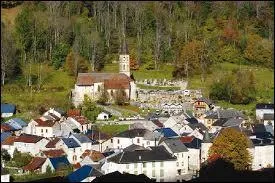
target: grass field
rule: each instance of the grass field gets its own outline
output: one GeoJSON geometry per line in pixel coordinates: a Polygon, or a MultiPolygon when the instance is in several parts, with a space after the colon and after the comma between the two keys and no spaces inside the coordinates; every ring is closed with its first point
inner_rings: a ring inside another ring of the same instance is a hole
{"type": "Polygon", "coordinates": [[[125,131],[129,129],[129,125],[103,125],[105,126],[101,126],[100,125],[99,130],[109,135],[114,135],[121,132],[125,131]]]}
{"type": "Polygon", "coordinates": [[[55,71],[50,67],[44,64],[43,68],[48,72],[45,72],[43,76],[42,74],[43,80],[40,92],[37,88],[37,84],[33,86],[32,93],[30,87],[26,86],[26,82],[24,78],[20,78],[12,83],[7,84],[1,88],[1,102],[16,104],[17,108],[21,113],[16,114],[16,117],[21,117],[26,120],[30,120],[31,119],[39,116],[38,111],[40,106],[49,107],[56,107],[61,108],[66,111],[70,107],[70,102],[69,98],[70,92],[74,85],[74,78],[68,75],[67,73],[60,70],[55,71]]]}

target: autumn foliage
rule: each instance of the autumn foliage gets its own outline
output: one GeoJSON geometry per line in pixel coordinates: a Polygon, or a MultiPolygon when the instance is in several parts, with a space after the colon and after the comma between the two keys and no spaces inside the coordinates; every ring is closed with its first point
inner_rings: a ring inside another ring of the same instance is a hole
{"type": "Polygon", "coordinates": [[[249,142],[247,137],[242,133],[232,128],[227,128],[223,130],[222,130],[218,136],[214,141],[212,146],[210,148],[209,153],[210,161],[213,160],[217,159],[217,157],[221,157],[226,160],[234,164],[234,168],[237,170],[244,170],[248,168],[251,163],[251,155],[250,155],[248,150],[247,149],[249,145],[249,142]]]}

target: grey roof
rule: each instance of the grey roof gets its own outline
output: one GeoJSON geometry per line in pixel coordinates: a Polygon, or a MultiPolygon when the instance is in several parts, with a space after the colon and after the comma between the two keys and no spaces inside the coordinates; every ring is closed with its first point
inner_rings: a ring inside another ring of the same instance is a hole
{"type": "Polygon", "coordinates": [[[156,147],[150,147],[151,150],[147,150],[141,151],[142,150],[136,151],[130,151],[122,152],[108,159],[107,161],[116,162],[114,163],[122,164],[135,163],[142,162],[146,162],[165,161],[174,161],[177,159],[167,151],[164,146],[158,146],[156,147]]]}
{"type": "Polygon", "coordinates": [[[274,109],[274,104],[270,104],[261,103],[257,104],[256,105],[256,109],[274,109]]]}
{"type": "Polygon", "coordinates": [[[145,129],[130,129],[132,130],[127,130],[120,133],[114,136],[115,137],[131,138],[140,137],[144,137],[144,139],[149,140],[153,140],[154,138],[159,136],[158,134],[149,130],[145,129]]]}
{"type": "Polygon", "coordinates": [[[204,117],[207,119],[213,119],[228,118],[235,118],[240,117],[245,119],[247,117],[241,112],[234,109],[228,109],[224,110],[218,109],[216,111],[212,111],[206,115],[208,116],[204,117]]]}
{"type": "Polygon", "coordinates": [[[202,130],[203,131],[207,130],[207,128],[204,124],[200,123],[195,123],[193,124],[191,123],[186,124],[194,130],[197,128],[202,130]]]}
{"type": "Polygon", "coordinates": [[[123,151],[132,151],[143,150],[147,150],[147,148],[145,148],[145,147],[134,144],[131,145],[123,149],[123,151]]]}
{"type": "Polygon", "coordinates": [[[63,141],[68,147],[69,148],[81,147],[80,146],[73,138],[62,138],[63,141]]]}
{"type": "Polygon", "coordinates": [[[228,122],[228,118],[219,118],[221,119],[217,119],[212,125],[213,126],[221,126],[225,123],[226,123],[227,120],[228,122]]]}
{"type": "Polygon", "coordinates": [[[80,134],[74,133],[76,134],[72,134],[72,136],[73,136],[81,143],[92,143],[92,142],[86,135],[80,134]]]}
{"type": "Polygon", "coordinates": [[[237,119],[231,118],[225,122],[222,126],[224,127],[235,126],[239,126],[243,121],[243,119],[237,119]]]}
{"type": "Polygon", "coordinates": [[[186,152],[188,151],[187,147],[181,142],[179,138],[168,138],[164,140],[163,143],[165,143],[173,153],[186,152]]]}
{"type": "Polygon", "coordinates": [[[263,116],[263,120],[274,120],[274,113],[265,113],[263,116]]]}

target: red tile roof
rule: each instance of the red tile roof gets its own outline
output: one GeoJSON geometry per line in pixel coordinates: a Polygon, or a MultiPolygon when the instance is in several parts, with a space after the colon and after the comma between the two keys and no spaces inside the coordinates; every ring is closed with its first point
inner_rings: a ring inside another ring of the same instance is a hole
{"type": "Polygon", "coordinates": [[[10,125],[4,123],[2,124],[1,125],[1,132],[11,131],[14,130],[10,125]]]}
{"type": "Polygon", "coordinates": [[[158,120],[152,120],[152,122],[156,125],[161,128],[165,126],[158,120]]]}
{"type": "Polygon", "coordinates": [[[183,136],[185,137],[180,137],[181,142],[184,143],[190,143],[193,139],[195,137],[189,136],[183,136]]]}
{"type": "Polygon", "coordinates": [[[55,148],[56,147],[56,143],[59,142],[60,138],[56,138],[48,142],[48,144],[44,147],[49,148],[55,148]]]}
{"type": "Polygon", "coordinates": [[[17,137],[15,136],[10,136],[6,138],[1,144],[2,145],[13,145],[14,142],[17,137]]]}
{"type": "Polygon", "coordinates": [[[26,134],[22,134],[22,135],[16,138],[15,141],[16,142],[31,143],[36,143],[43,139],[43,137],[39,136],[26,134]]]}
{"type": "Polygon", "coordinates": [[[81,125],[88,124],[89,123],[87,118],[83,116],[75,116],[71,118],[75,119],[78,123],[80,123],[81,125]]]}
{"type": "Polygon", "coordinates": [[[95,162],[96,162],[104,158],[105,158],[103,154],[101,152],[93,150],[92,151],[90,150],[85,150],[85,152],[80,156],[84,159],[87,155],[88,156],[95,162]]]}
{"type": "Polygon", "coordinates": [[[81,115],[81,111],[78,109],[70,109],[67,111],[67,115],[68,117],[79,116],[81,115]]]}
{"type": "Polygon", "coordinates": [[[42,167],[42,166],[46,160],[48,158],[34,157],[31,162],[27,165],[23,167],[23,170],[28,171],[33,171],[38,169],[42,167]]]}
{"type": "Polygon", "coordinates": [[[51,158],[56,157],[60,157],[65,155],[65,153],[62,149],[58,149],[56,150],[52,150],[42,151],[46,156],[46,157],[50,158],[49,157],[51,158]]]}
{"type": "Polygon", "coordinates": [[[38,119],[33,120],[39,124],[36,126],[43,127],[51,127],[56,123],[54,121],[50,120],[42,121],[44,120],[38,119]]]}

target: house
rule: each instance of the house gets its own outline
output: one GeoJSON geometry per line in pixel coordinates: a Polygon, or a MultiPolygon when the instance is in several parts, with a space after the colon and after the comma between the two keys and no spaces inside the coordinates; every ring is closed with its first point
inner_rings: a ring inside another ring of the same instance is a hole
{"type": "Polygon", "coordinates": [[[273,139],[259,138],[252,138],[254,139],[249,139],[251,140],[253,145],[250,147],[248,149],[252,157],[252,170],[261,170],[259,169],[274,167],[274,137],[273,139]]]}
{"type": "Polygon", "coordinates": [[[5,122],[7,124],[11,126],[15,131],[16,135],[19,135],[27,129],[25,128],[29,125],[26,122],[19,118],[13,118],[5,122]]]}
{"type": "Polygon", "coordinates": [[[38,157],[34,157],[29,164],[28,164],[23,167],[23,171],[26,172],[34,172],[41,173],[42,171],[42,166],[45,162],[47,158],[38,157]]]}
{"type": "Polygon", "coordinates": [[[180,139],[187,148],[188,150],[188,171],[198,171],[200,168],[200,160],[201,142],[203,141],[197,138],[192,137],[189,139],[183,139],[185,138],[180,139]],[[191,142],[190,140],[191,138],[191,142]]]}
{"type": "Polygon", "coordinates": [[[92,182],[132,182],[134,180],[136,182],[154,182],[156,181],[152,180],[143,174],[137,175],[130,174],[126,173],[123,173],[123,174],[118,171],[116,171],[111,173],[103,175],[94,179],[92,182]]]}
{"type": "Polygon", "coordinates": [[[94,168],[93,166],[89,165],[85,165],[83,166],[77,170],[68,175],[67,179],[68,177],[69,182],[90,182],[96,178],[97,177],[99,177],[103,175],[100,171],[94,168]]]}
{"type": "Polygon", "coordinates": [[[274,116],[274,104],[270,104],[260,103],[258,104],[256,104],[256,119],[261,120],[263,119],[263,115],[266,114],[273,114],[274,116]]]}
{"type": "Polygon", "coordinates": [[[3,104],[1,102],[1,117],[4,118],[13,116],[16,112],[16,106],[12,104],[5,104],[7,103],[3,104]]]}
{"type": "Polygon", "coordinates": [[[208,160],[209,156],[209,150],[213,143],[212,144],[213,139],[213,135],[212,138],[207,130],[204,134],[203,139],[201,143],[201,161],[202,163],[208,160]]]}
{"type": "Polygon", "coordinates": [[[263,113],[263,119],[262,119],[265,126],[270,125],[272,125],[274,131],[274,113],[272,114],[265,113],[264,115],[263,113]]]}
{"type": "Polygon", "coordinates": [[[178,114],[184,110],[183,105],[179,103],[165,103],[161,105],[162,112],[167,113],[171,115],[175,115],[178,114]]]}
{"type": "Polygon", "coordinates": [[[84,135],[86,135],[92,140],[98,141],[99,143],[103,143],[102,142],[111,138],[111,136],[98,130],[97,130],[91,129],[93,130],[88,130],[86,134],[84,135]]]}
{"type": "Polygon", "coordinates": [[[102,111],[102,112],[98,114],[97,119],[98,120],[108,120],[110,118],[111,114],[110,113],[106,111],[102,111]]]}
{"type": "Polygon", "coordinates": [[[53,138],[46,144],[45,149],[50,150],[59,148],[56,146],[57,144],[61,139],[57,137],[56,137],[54,138],[53,138]]]}
{"type": "Polygon", "coordinates": [[[60,123],[55,120],[51,119],[47,119],[44,115],[44,118],[42,117],[38,119],[32,120],[28,124],[27,129],[26,127],[25,133],[29,134],[36,135],[44,137],[55,137],[59,135],[60,133],[61,127],[60,123]]]}
{"type": "Polygon", "coordinates": [[[130,124],[130,127],[128,128],[133,129],[147,129],[151,131],[155,131],[153,130],[164,127],[164,125],[157,119],[154,119],[150,120],[146,120],[139,122],[133,123],[135,124],[130,124]]]}
{"type": "Polygon", "coordinates": [[[130,100],[136,100],[136,85],[134,80],[130,76],[130,60],[129,55],[127,49],[122,48],[121,53],[119,57],[119,73],[78,73],[77,81],[75,87],[72,91],[72,101],[75,106],[77,106],[82,103],[84,99],[84,95],[88,96],[94,100],[98,99],[103,91],[107,91],[110,98],[110,102],[114,102],[113,98],[116,92],[120,90],[124,91],[125,96],[130,100]]]}
{"type": "Polygon", "coordinates": [[[43,116],[51,116],[55,118],[56,120],[60,120],[62,117],[66,115],[66,114],[62,109],[56,108],[58,109],[50,108],[48,111],[43,114],[43,116]]]}
{"type": "Polygon", "coordinates": [[[204,115],[200,117],[200,120],[203,121],[204,125],[209,129],[213,126],[212,125],[216,120],[224,118],[228,119],[233,118],[238,119],[242,118],[243,119],[247,119],[247,117],[241,112],[234,109],[224,109],[226,110],[220,109],[218,109],[214,111],[210,111],[204,114],[204,115]]]}
{"type": "Polygon", "coordinates": [[[17,137],[15,136],[11,136],[7,137],[4,141],[1,142],[1,149],[3,149],[7,150],[7,151],[12,158],[13,156],[13,154],[15,150],[14,142],[17,137]]]}
{"type": "Polygon", "coordinates": [[[212,124],[210,131],[212,133],[214,133],[221,130],[222,128],[231,127],[238,127],[242,128],[246,127],[245,124],[246,126],[246,121],[242,118],[221,118],[217,120],[212,124]]]}
{"type": "Polygon", "coordinates": [[[102,145],[101,152],[109,148],[123,149],[126,147],[127,147],[132,144],[140,145],[145,147],[152,146],[156,145],[161,135],[161,134],[157,132],[153,132],[146,129],[130,129],[132,130],[127,130],[120,133],[114,136],[110,139],[102,143],[102,145]]]}
{"type": "Polygon", "coordinates": [[[47,171],[47,167],[51,167],[49,168],[53,171],[58,171],[64,168],[69,167],[71,166],[68,160],[65,156],[61,156],[63,157],[47,158],[46,160],[43,164],[41,168],[43,174],[44,173],[47,171]]]}
{"type": "Polygon", "coordinates": [[[177,174],[178,180],[179,180],[183,179],[181,177],[182,174],[187,174],[188,172],[188,150],[186,146],[181,142],[179,138],[165,138],[164,140],[159,143],[159,145],[163,145],[167,150],[170,153],[176,157],[177,157],[176,168],[177,166],[177,174]]]}
{"type": "Polygon", "coordinates": [[[75,164],[80,161],[80,156],[82,155],[83,151],[80,144],[73,138],[62,138],[58,143],[57,141],[56,147],[59,149],[63,149],[66,154],[68,159],[71,164],[75,164]]]}
{"type": "Polygon", "coordinates": [[[161,182],[168,181],[172,182],[176,180],[177,170],[176,164],[177,158],[168,152],[164,146],[157,146],[155,147],[148,147],[151,149],[146,150],[138,151],[140,150],[134,151],[130,151],[122,152],[110,158],[105,162],[101,168],[105,175],[106,174],[117,171],[123,174],[123,172],[137,175],[142,173],[150,178],[156,179],[157,182],[161,182]]]}
{"type": "Polygon", "coordinates": [[[79,163],[82,165],[93,164],[98,164],[100,160],[104,159],[105,157],[101,152],[93,150],[84,150],[86,151],[82,154],[80,158],[83,160],[79,163]]]}
{"type": "Polygon", "coordinates": [[[159,132],[161,134],[165,137],[169,138],[173,137],[177,137],[178,135],[178,134],[174,132],[171,128],[162,128],[160,129],[156,129],[155,131],[159,132]]]}
{"type": "Polygon", "coordinates": [[[14,144],[13,144],[15,148],[22,153],[29,153],[33,156],[36,156],[40,151],[42,149],[45,147],[49,140],[46,139],[46,138],[39,136],[32,135],[26,134],[21,134],[21,135],[15,138],[14,140],[14,144]]]}
{"type": "Polygon", "coordinates": [[[214,107],[214,105],[212,101],[206,98],[199,98],[194,102],[193,107],[195,115],[195,117],[198,117],[202,115],[207,111],[212,110],[214,107]]]}
{"type": "Polygon", "coordinates": [[[73,117],[68,117],[66,121],[65,120],[66,124],[67,124],[71,127],[73,127],[70,129],[78,129],[80,132],[85,133],[89,130],[91,129],[91,123],[86,117],[82,116],[75,116],[73,117]]]}
{"type": "Polygon", "coordinates": [[[181,135],[186,136],[184,135],[193,136],[202,140],[203,138],[203,136],[204,132],[208,129],[203,125],[205,124],[199,123],[189,123],[185,125],[184,126],[184,127],[180,129],[180,131],[181,135]]]}
{"type": "Polygon", "coordinates": [[[69,137],[69,138],[73,138],[78,144],[80,144],[81,147],[83,152],[88,149],[92,149],[92,147],[96,149],[99,149],[99,145],[96,147],[91,145],[94,145],[92,144],[92,140],[85,135],[84,134],[80,134],[74,133],[75,134],[71,134],[69,137]]]}

